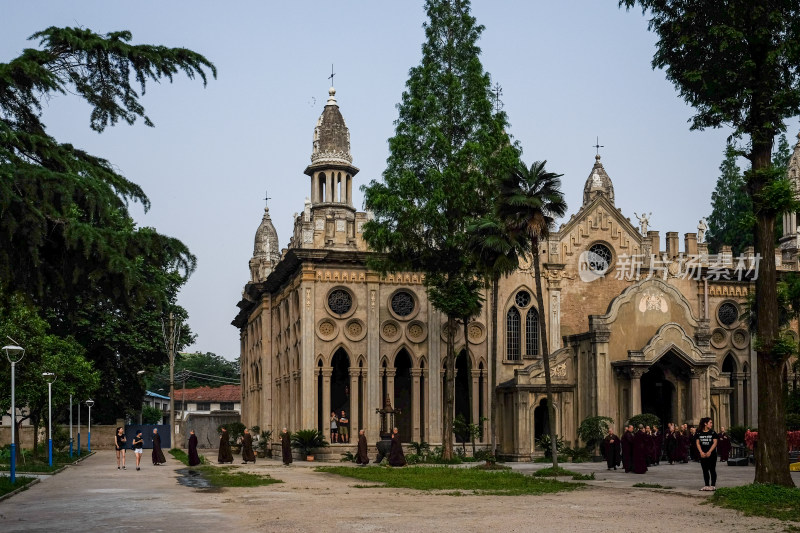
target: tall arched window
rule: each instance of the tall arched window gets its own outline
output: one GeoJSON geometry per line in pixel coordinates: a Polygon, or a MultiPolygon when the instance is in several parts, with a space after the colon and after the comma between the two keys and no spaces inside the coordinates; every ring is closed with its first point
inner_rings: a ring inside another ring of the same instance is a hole
{"type": "Polygon", "coordinates": [[[538,312],[533,308],[528,310],[526,318],[525,332],[526,346],[526,355],[531,356],[539,356],[539,321],[538,312]]]}
{"type": "Polygon", "coordinates": [[[506,323],[507,339],[507,346],[506,351],[508,360],[520,360],[521,356],[520,350],[521,346],[521,319],[520,314],[516,307],[511,307],[507,313],[506,323]]]}

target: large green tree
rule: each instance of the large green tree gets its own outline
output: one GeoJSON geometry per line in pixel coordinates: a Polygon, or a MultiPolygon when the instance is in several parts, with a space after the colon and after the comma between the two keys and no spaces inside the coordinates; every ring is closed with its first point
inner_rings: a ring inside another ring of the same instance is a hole
{"type": "Polygon", "coordinates": [[[160,344],[160,317],[171,311],[186,315],[175,303],[175,294],[195,267],[196,259],[180,240],[160,234],[152,228],[137,227],[128,210],[129,202],[139,202],[147,211],[150,202],[142,189],[119,172],[110,162],[49,136],[41,119],[41,102],[57,94],[75,95],[90,105],[89,127],[99,132],[121,121],[132,124],[139,119],[152,126],[139,99],[149,82],[171,81],[177,73],[206,82],[208,71],[216,77],[216,69],[204,56],[183,48],[130,44],[131,33],[123,31],[100,35],[86,29],[52,27],[31,36],[40,47],[25,49],[19,57],[0,65],[0,290],[6,298],[22,294],[49,322],[53,333],[61,336],[74,335],[103,374],[98,413],[107,419],[120,416],[125,408],[138,407],[141,397],[134,374],[140,366],[164,362],[166,351],[160,344]]]}
{"type": "MultiPolygon", "coordinates": [[[[712,211],[708,218],[708,229],[706,240],[712,253],[719,253],[722,245],[730,245],[735,256],[741,254],[747,246],[753,246],[755,219],[752,200],[747,192],[745,179],[737,162],[739,151],[729,143],[725,150],[725,157],[720,166],[720,174],[711,198],[712,211]]],[[[778,145],[772,157],[773,166],[781,175],[785,175],[792,152],[785,135],[780,134],[778,145]]],[[[782,220],[778,218],[775,225],[776,243],[782,234],[782,220]]]]}
{"type": "MultiPolygon", "coordinates": [[[[239,360],[228,360],[221,356],[211,352],[198,352],[194,353],[178,353],[175,360],[175,375],[186,375],[186,380],[176,380],[176,387],[185,385],[186,388],[194,388],[203,386],[216,387],[228,384],[238,384],[240,380],[240,367],[239,360]]],[[[169,369],[168,365],[159,369],[158,373],[148,378],[148,386],[153,390],[168,387],[169,383],[169,369]]]]}
{"type": "Polygon", "coordinates": [[[442,434],[445,458],[452,456],[456,350],[455,335],[459,322],[464,323],[480,311],[482,282],[473,255],[468,253],[469,225],[489,212],[491,177],[511,170],[518,157],[518,151],[504,131],[508,127],[505,114],[494,110],[491,101],[490,76],[482,69],[477,42],[483,29],[471,15],[469,0],[428,0],[425,4],[428,20],[424,25],[426,41],[422,44],[422,63],[411,69],[398,111],[395,134],[389,141],[390,152],[382,182],[374,181],[364,188],[366,207],[375,213],[375,219],[365,225],[364,236],[372,249],[385,253],[376,268],[383,271],[411,269],[423,272],[429,300],[446,318],[447,349],[444,358],[446,377],[442,434]]]}
{"type": "Polygon", "coordinates": [[[778,215],[797,208],[790,184],[773,165],[771,159],[773,140],[784,128],[784,120],[800,114],[800,4],[795,0],[729,0],[714,2],[703,0],[619,0],[619,5],[630,9],[638,4],[649,18],[649,28],[659,36],[652,66],[665,69],[667,77],[696,112],[692,120],[692,130],[729,125],[735,137],[746,137],[747,147],[743,154],[752,165],[745,175],[746,189],[753,203],[755,252],[760,256],[759,274],[756,282],[758,399],[759,407],[756,482],[794,486],[789,472],[781,377],[783,366],[790,354],[780,341],[774,245],[775,222],[778,215]]]}

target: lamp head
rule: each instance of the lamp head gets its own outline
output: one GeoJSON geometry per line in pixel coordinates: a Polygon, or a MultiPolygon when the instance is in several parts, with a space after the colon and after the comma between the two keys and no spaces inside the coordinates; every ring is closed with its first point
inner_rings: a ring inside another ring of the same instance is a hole
{"type": "Polygon", "coordinates": [[[136,372],[137,375],[141,375],[145,373],[145,370],[140,370],[136,372]]]}
{"type": "Polygon", "coordinates": [[[95,402],[91,399],[89,399],[85,401],[86,405],[91,408],[94,404],[95,402]]]}
{"type": "Polygon", "coordinates": [[[15,344],[7,345],[2,348],[6,355],[7,359],[11,362],[13,356],[20,355],[19,359],[12,362],[14,362],[21,360],[24,355],[25,349],[15,344]]]}

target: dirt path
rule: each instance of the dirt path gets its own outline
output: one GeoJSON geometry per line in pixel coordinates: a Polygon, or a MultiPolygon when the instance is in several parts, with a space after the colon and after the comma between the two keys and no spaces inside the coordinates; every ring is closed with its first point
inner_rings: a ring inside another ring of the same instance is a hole
{"type": "MultiPolygon", "coordinates": [[[[580,491],[543,496],[464,496],[434,495],[405,489],[355,488],[357,480],[312,471],[313,464],[297,463],[288,468],[273,460],[260,460],[258,464],[237,467],[274,476],[285,483],[253,488],[233,488],[210,492],[179,485],[177,470],[184,468],[170,457],[167,466],[155,467],[145,463],[141,472],[116,470],[112,452],[101,452],[89,459],[0,504],[0,532],[89,531],[189,531],[372,532],[479,532],[574,532],[629,531],[646,526],[649,532],[673,532],[702,520],[704,531],[784,531],[786,524],[771,520],[743,517],[733,512],[702,504],[707,496],[692,489],[665,491],[636,489],[629,486],[638,481],[663,484],[697,474],[693,464],[655,471],[644,477],[607,472],[596,465],[566,465],[570,468],[597,472],[598,480],[580,491]]],[[[728,485],[735,475],[745,481],[749,473],[737,470],[727,472],[728,485]]],[[[515,464],[515,469],[529,471],[539,466],[515,464]]]]}

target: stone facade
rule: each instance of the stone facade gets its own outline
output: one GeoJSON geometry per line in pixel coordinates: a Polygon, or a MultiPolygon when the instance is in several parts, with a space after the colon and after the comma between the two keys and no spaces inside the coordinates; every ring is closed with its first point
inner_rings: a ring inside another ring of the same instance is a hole
{"type": "MultiPolygon", "coordinates": [[[[546,312],[558,434],[575,443],[577,427],[586,416],[606,415],[619,423],[640,412],[652,412],[667,421],[696,423],[701,416],[714,416],[717,426],[756,423],[756,358],[742,315],[759,264],[750,249],[741,257],[732,257],[729,246],[713,256],[693,232],[685,234],[681,251],[677,232],[667,232],[663,248],[658,231],[642,232],[615,206],[613,184],[598,155],[584,187],[583,206],[542,244],[541,256],[545,310],[538,309],[530,257],[522,261],[517,272],[500,280],[497,313],[499,356],[494,366],[488,356],[492,325],[489,293],[483,311],[455,335],[459,356],[456,379],[456,413],[484,426],[484,441],[488,441],[491,372],[496,371],[497,428],[500,451],[508,458],[526,460],[540,452],[533,441],[547,429],[543,367],[538,330],[539,317],[546,312]]],[[[352,181],[358,170],[352,163],[348,131],[331,87],[330,96],[315,129],[311,164],[304,170],[312,185],[302,213],[296,216],[289,245],[278,258],[267,252],[277,250],[277,242],[259,236],[275,234],[267,213],[258,230],[254,260],[260,267],[245,287],[233,325],[241,331],[242,421],[273,430],[318,428],[329,436],[331,411],[347,410],[352,428],[364,428],[370,441],[378,439],[379,419],[376,411],[387,397],[401,412],[395,421],[405,441],[442,442],[444,319],[427,300],[421,273],[405,272],[381,276],[366,267],[369,251],[362,237],[362,226],[370,214],[356,211],[352,204],[352,181]],[[258,245],[269,240],[269,251],[258,245]]],[[[775,250],[780,270],[797,270],[796,250],[775,250]]],[[[793,166],[800,168],[800,148],[796,148],[793,166]]],[[[787,367],[787,381],[797,378],[787,367]]]]}

